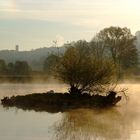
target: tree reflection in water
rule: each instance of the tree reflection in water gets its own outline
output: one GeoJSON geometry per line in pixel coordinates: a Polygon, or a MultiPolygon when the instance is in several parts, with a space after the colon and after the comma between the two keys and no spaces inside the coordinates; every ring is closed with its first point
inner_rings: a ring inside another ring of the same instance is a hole
{"type": "Polygon", "coordinates": [[[115,108],[112,109],[99,111],[93,110],[83,109],[73,110],[65,113],[62,120],[54,126],[55,132],[55,134],[54,139],[57,140],[111,140],[115,139],[120,140],[126,140],[130,138],[131,132],[133,128],[133,120],[136,119],[134,114],[129,112],[122,113],[115,108]]]}

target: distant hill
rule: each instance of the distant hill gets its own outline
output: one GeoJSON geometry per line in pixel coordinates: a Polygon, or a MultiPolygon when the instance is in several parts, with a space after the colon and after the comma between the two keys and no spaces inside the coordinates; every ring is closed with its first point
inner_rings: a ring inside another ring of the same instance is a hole
{"type": "MultiPolygon", "coordinates": [[[[1,50],[0,53],[0,59],[2,59],[6,61],[6,63],[18,61],[18,60],[21,61],[27,61],[34,71],[35,70],[41,70],[43,69],[43,65],[44,61],[50,53],[51,54],[56,54],[60,53],[61,54],[65,52],[66,46],[65,44],[63,47],[59,47],[59,49],[56,47],[49,47],[39,48],[34,50],[28,51],[24,51],[8,50],[1,50]]],[[[137,31],[136,34],[135,33],[137,39],[136,44],[138,50],[140,53],[140,31],[137,31]]]]}
{"type": "Polygon", "coordinates": [[[0,59],[3,59],[7,62],[5,63],[14,62],[18,60],[21,61],[27,61],[34,71],[35,70],[41,70],[43,69],[43,65],[44,61],[49,54],[56,54],[60,53],[60,54],[64,52],[65,51],[65,47],[58,47],[60,48],[54,47],[48,47],[50,48],[45,47],[43,48],[41,48],[29,51],[24,51],[8,50],[4,50],[0,51],[0,59]]]}

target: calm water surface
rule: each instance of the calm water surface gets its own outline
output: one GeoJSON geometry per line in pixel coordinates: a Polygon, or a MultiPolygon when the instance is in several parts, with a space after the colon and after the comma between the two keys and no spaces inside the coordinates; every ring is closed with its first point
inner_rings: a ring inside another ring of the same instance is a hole
{"type": "MultiPolygon", "coordinates": [[[[129,88],[128,92],[129,98],[127,101],[125,99],[119,104],[115,107],[111,109],[105,110],[94,110],[84,109],[72,110],[68,112],[62,113],[55,113],[53,114],[45,112],[25,111],[15,108],[3,108],[0,104],[0,140],[96,140],[139,140],[140,138],[140,84],[124,84],[119,86],[121,87],[129,88]]],[[[56,91],[61,91],[65,92],[67,88],[65,85],[61,84],[0,84],[0,98],[3,98],[5,96],[10,96],[20,94],[20,95],[25,94],[41,92],[45,92],[52,89],[56,91]]]]}

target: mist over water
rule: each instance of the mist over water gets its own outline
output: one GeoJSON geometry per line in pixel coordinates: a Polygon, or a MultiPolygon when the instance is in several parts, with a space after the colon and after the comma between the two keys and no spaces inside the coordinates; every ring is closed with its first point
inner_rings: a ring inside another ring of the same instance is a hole
{"type": "Polygon", "coordinates": [[[3,98],[5,96],[10,96],[10,97],[14,95],[22,95],[36,93],[41,93],[46,92],[52,90],[53,90],[57,92],[66,92],[68,88],[69,87],[65,84],[59,83],[53,82],[55,83],[49,82],[47,82],[43,84],[41,83],[23,83],[25,84],[21,83],[8,83],[0,84],[0,98],[3,98]]]}
{"type": "MultiPolygon", "coordinates": [[[[96,139],[101,140],[136,140],[140,139],[140,95],[139,97],[140,91],[140,84],[136,83],[134,84],[130,84],[120,84],[117,89],[128,88],[127,94],[129,98],[128,97],[127,101],[123,95],[123,100],[117,106],[110,109],[105,110],[101,110],[93,109],[95,110],[87,109],[82,109],[72,110],[68,112],[60,113],[62,112],[52,114],[46,112],[24,111],[20,109],[14,108],[3,108],[0,104],[0,139],[5,140],[36,140],[92,140],[96,139]]],[[[68,87],[61,83],[53,83],[49,82],[44,84],[39,83],[29,84],[0,84],[0,97],[18,95],[28,94],[33,93],[46,92],[53,89],[55,91],[62,92],[66,92],[68,87]]]]}

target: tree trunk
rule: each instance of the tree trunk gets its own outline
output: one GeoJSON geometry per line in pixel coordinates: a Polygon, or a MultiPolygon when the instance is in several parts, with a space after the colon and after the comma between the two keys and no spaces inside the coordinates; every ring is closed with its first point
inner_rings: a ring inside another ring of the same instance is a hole
{"type": "Polygon", "coordinates": [[[76,87],[73,85],[72,85],[69,90],[69,93],[72,94],[81,94],[81,90],[80,90],[76,87]]]}

